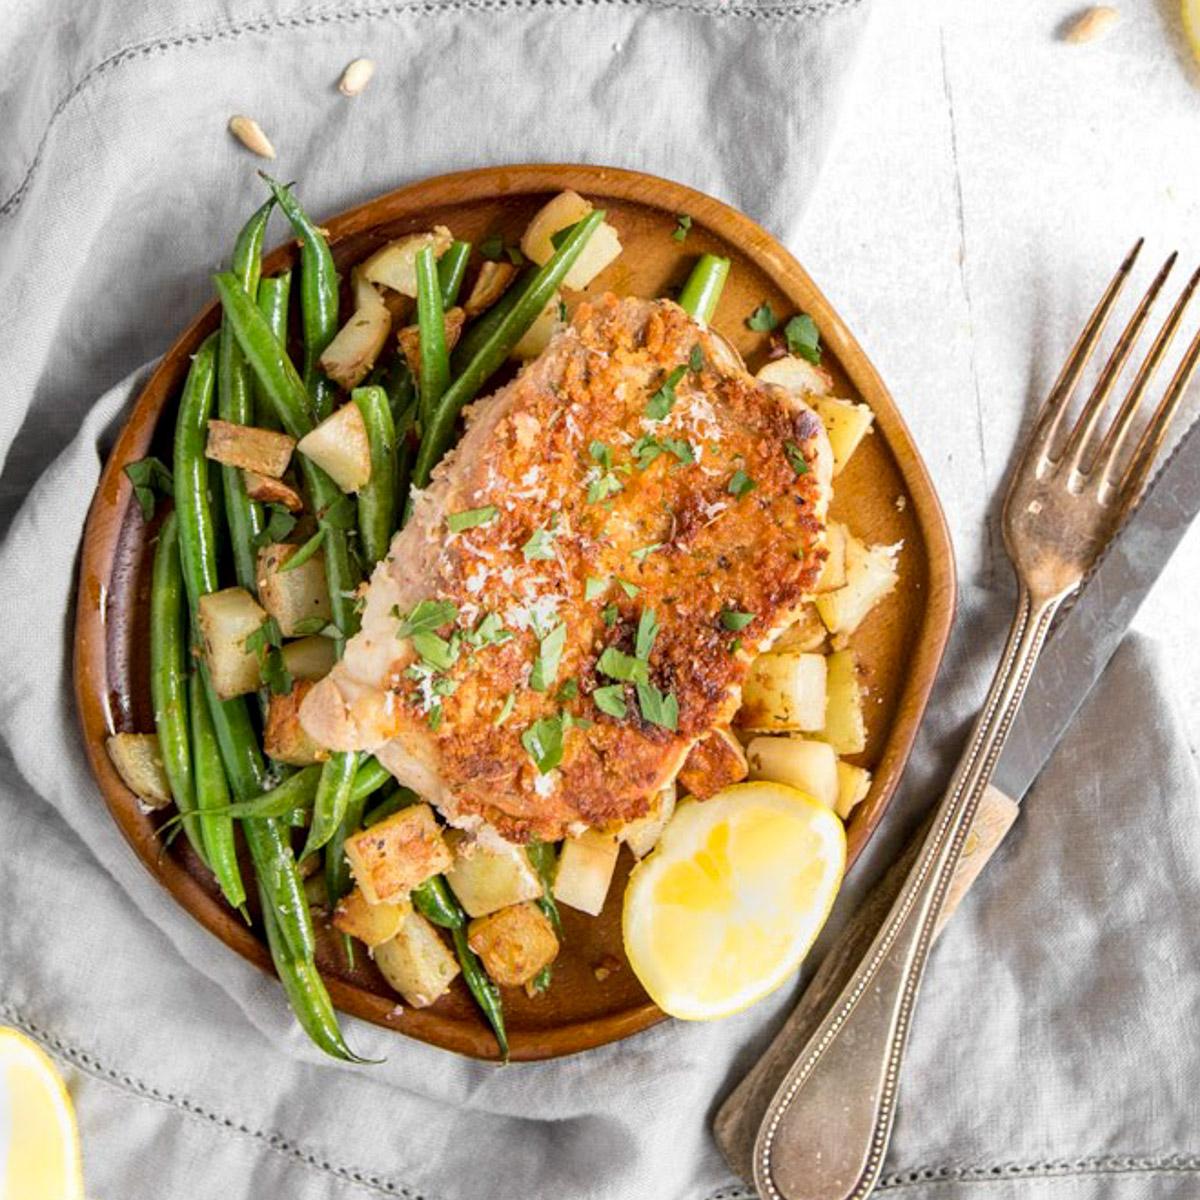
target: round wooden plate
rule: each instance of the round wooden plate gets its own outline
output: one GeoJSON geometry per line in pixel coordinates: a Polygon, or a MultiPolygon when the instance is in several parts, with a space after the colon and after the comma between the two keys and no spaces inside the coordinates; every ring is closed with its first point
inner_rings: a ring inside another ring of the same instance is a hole
{"type": "MultiPolygon", "coordinates": [[[[876,610],[853,639],[869,689],[867,749],[859,760],[874,771],[874,786],[849,823],[849,861],[854,861],[884,812],[906,761],[948,636],[955,593],[953,557],[943,515],[921,460],[891,397],[849,331],[793,257],[750,219],[702,193],[645,174],[592,166],[536,165],[484,169],[439,177],[401,189],[324,222],[342,273],[385,241],[440,222],[476,244],[497,231],[514,243],[533,212],[552,194],[571,187],[606,209],[624,244],[623,254],[588,290],[647,296],[671,294],[703,250],[729,256],[734,266],[712,326],[730,338],[755,370],[766,352],[766,335],[749,331],[744,319],[765,300],[781,315],[807,311],[817,322],[839,395],[861,398],[873,408],[877,423],[836,483],[832,514],[872,542],[901,543],[899,591],[876,610]],[[680,213],[692,216],[691,232],[681,244],[671,236],[680,213]]],[[[145,812],[114,771],[103,745],[109,732],[153,730],[148,681],[148,591],[155,525],[145,525],[122,468],[152,452],[169,462],[176,399],[194,350],[219,321],[215,302],[200,314],[165,355],[142,392],[114,448],[94,497],[84,538],[76,620],[75,679],[79,712],[91,765],[114,820],[145,865],[188,911],[231,948],[269,972],[270,959],[260,936],[224,905],[209,875],[180,837],[165,852],[157,831],[165,816],[145,812]]],[[[513,1059],[530,1061],[578,1052],[633,1034],[663,1019],[628,968],[622,949],[619,912],[631,856],[625,850],[603,914],[595,920],[565,908],[565,939],[550,992],[534,1001],[512,988],[504,996],[513,1059]]],[[[401,1005],[363,952],[350,971],[325,930],[318,953],[335,1004],[344,1011],[459,1053],[494,1059],[497,1046],[462,984],[424,1011],[401,1005]]],[[[296,250],[291,241],[265,258],[265,274],[295,264],[296,250]]]]}

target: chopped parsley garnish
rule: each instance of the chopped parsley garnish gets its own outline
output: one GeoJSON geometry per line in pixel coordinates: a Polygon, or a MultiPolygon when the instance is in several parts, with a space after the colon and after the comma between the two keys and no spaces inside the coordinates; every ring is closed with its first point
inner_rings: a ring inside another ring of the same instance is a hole
{"type": "Polygon", "coordinates": [[[755,614],[725,608],[720,615],[721,623],[725,629],[734,632],[738,632],[746,628],[754,619],[755,614]]]}
{"type": "Polygon", "coordinates": [[[662,437],[661,442],[662,448],[674,455],[681,465],[689,465],[695,462],[695,456],[691,444],[685,439],[680,438],[662,437]]]}
{"type": "Polygon", "coordinates": [[[615,602],[611,602],[606,605],[602,611],[602,618],[606,626],[610,628],[615,624],[619,614],[618,608],[615,602]]]}
{"type": "Polygon", "coordinates": [[[498,645],[508,641],[514,636],[511,631],[505,628],[498,614],[490,612],[484,615],[474,629],[467,632],[464,636],[468,644],[475,648],[480,648],[491,645],[498,645]]]}
{"type": "Polygon", "coordinates": [[[769,303],[765,302],[756,309],[746,321],[747,328],[759,332],[771,332],[779,325],[779,320],[771,308],[769,303]]]}
{"type": "Polygon", "coordinates": [[[689,355],[688,364],[690,370],[694,373],[700,373],[705,368],[705,361],[702,347],[700,343],[696,343],[692,348],[689,355]]]}
{"type": "Polygon", "coordinates": [[[597,688],[591,695],[596,707],[602,712],[618,719],[626,717],[627,707],[624,697],[624,688],[620,683],[597,688]]]}
{"type": "Polygon", "coordinates": [[[807,314],[800,314],[789,319],[784,328],[784,335],[789,353],[801,357],[814,364],[819,364],[821,357],[819,331],[813,319],[807,314]]]}
{"type": "Polygon", "coordinates": [[[641,589],[636,585],[628,581],[622,579],[618,577],[617,582],[627,596],[632,599],[637,596],[641,589]]]}
{"type": "Polygon", "coordinates": [[[562,759],[564,728],[569,721],[562,713],[555,716],[541,718],[525,730],[521,737],[522,745],[536,766],[539,774],[546,775],[559,765],[562,759]]]}
{"type": "Polygon", "coordinates": [[[579,691],[578,681],[574,678],[569,678],[562,683],[555,696],[558,701],[563,702],[576,698],[579,691]]]}
{"type": "Polygon", "coordinates": [[[511,714],[515,706],[515,692],[510,691],[506,697],[500,711],[493,721],[493,725],[497,727],[503,724],[511,714]]]}
{"type": "Polygon", "coordinates": [[[663,451],[663,445],[652,435],[647,434],[638,438],[632,446],[631,451],[636,460],[638,469],[643,470],[647,469],[663,451]]]}
{"type": "Polygon", "coordinates": [[[555,558],[554,546],[555,530],[538,527],[521,549],[526,561],[541,560],[551,560],[555,558]]]}
{"type": "Polygon", "coordinates": [[[609,580],[590,577],[585,578],[585,600],[590,601],[595,600],[606,592],[610,584],[609,580]]]}
{"type": "Polygon", "coordinates": [[[675,388],[686,372],[686,367],[681,365],[672,370],[658,389],[651,397],[644,411],[647,418],[654,420],[664,419],[669,413],[673,407],[676,399],[675,388]]]}
{"type": "Polygon", "coordinates": [[[317,514],[321,524],[337,530],[348,531],[356,529],[357,523],[357,509],[355,503],[350,496],[342,494],[322,513],[317,514]]]}
{"type": "Polygon", "coordinates": [[[555,681],[564,647],[566,635],[566,624],[561,622],[540,638],[538,655],[534,662],[528,685],[535,691],[544,692],[549,690],[555,681]]]}
{"type": "Polygon", "coordinates": [[[321,547],[326,535],[326,530],[323,526],[310,538],[282,566],[278,568],[276,573],[284,573],[297,569],[311,559],[321,547]]]}
{"type": "Polygon", "coordinates": [[[662,548],[665,543],[654,543],[633,551],[632,556],[637,562],[642,563],[652,553],[662,548]]]}
{"type": "Polygon", "coordinates": [[[281,651],[282,637],[280,626],[274,617],[268,617],[259,627],[245,638],[244,647],[246,651],[257,656],[263,681],[274,695],[288,695],[293,689],[293,678],[288,670],[281,651]]]}
{"type": "Polygon", "coordinates": [[[809,466],[799,446],[789,440],[785,445],[785,454],[790,465],[798,476],[804,475],[809,472],[809,466]]]}
{"type": "Polygon", "coordinates": [[[510,246],[505,249],[505,253],[512,265],[519,267],[524,266],[527,261],[522,251],[516,246],[510,246]]]}
{"type": "Polygon", "coordinates": [[[676,242],[683,243],[692,227],[693,219],[689,214],[681,213],[676,215],[676,227],[671,236],[676,242]]]}
{"type": "Polygon", "coordinates": [[[298,520],[282,505],[273,503],[268,506],[271,514],[265,528],[253,539],[257,548],[270,543],[280,543],[291,533],[298,520]]]}
{"type": "Polygon", "coordinates": [[[297,622],[293,625],[292,632],[296,637],[303,637],[318,634],[326,627],[326,619],[317,615],[297,622]]]}
{"type": "Polygon", "coordinates": [[[651,608],[647,608],[641,614],[635,637],[635,654],[638,659],[648,660],[660,629],[656,619],[655,611],[651,608]]]}
{"type": "Polygon", "coordinates": [[[610,645],[602,653],[597,663],[597,669],[610,678],[626,682],[645,682],[649,680],[648,665],[645,660],[627,654],[610,645]]]}
{"type": "Polygon", "coordinates": [[[592,504],[599,503],[622,490],[622,484],[610,470],[600,475],[589,483],[587,494],[587,503],[592,504]]]}
{"type": "Polygon", "coordinates": [[[744,470],[738,469],[730,479],[727,490],[730,494],[738,498],[745,496],[757,486],[755,482],[744,470]]]}
{"type": "Polygon", "coordinates": [[[737,654],[741,648],[742,644],[742,639],[738,638],[732,640],[729,645],[728,650],[730,654],[737,654]]]}
{"type": "Polygon", "coordinates": [[[494,504],[482,507],[453,513],[446,517],[447,525],[451,532],[456,533],[487,524],[496,517],[498,511],[494,504]]]}
{"type": "Polygon", "coordinates": [[[157,495],[166,497],[173,496],[173,477],[171,471],[156,457],[150,456],[128,465],[124,468],[124,473],[132,484],[135,497],[141,509],[144,522],[149,522],[154,517],[157,495]]]}
{"type": "Polygon", "coordinates": [[[441,702],[434,704],[429,710],[427,716],[427,721],[429,726],[432,731],[436,732],[441,726],[444,712],[441,702]]]}
{"type": "Polygon", "coordinates": [[[504,252],[504,244],[502,235],[496,233],[482,240],[479,244],[479,249],[481,256],[490,261],[498,260],[504,252]]]}
{"type": "Polygon", "coordinates": [[[439,671],[449,670],[457,659],[460,647],[456,639],[447,640],[428,630],[420,630],[411,635],[413,646],[422,661],[434,670],[439,671]]]}
{"type": "Polygon", "coordinates": [[[676,732],[678,725],[678,701],[673,693],[664,694],[650,683],[639,682],[636,686],[639,707],[643,720],[676,732]]]}
{"type": "Polygon", "coordinates": [[[396,636],[401,639],[423,631],[430,632],[444,625],[457,620],[458,610],[455,604],[450,601],[421,600],[406,617],[401,617],[397,608],[393,607],[393,613],[400,621],[396,636]]]}

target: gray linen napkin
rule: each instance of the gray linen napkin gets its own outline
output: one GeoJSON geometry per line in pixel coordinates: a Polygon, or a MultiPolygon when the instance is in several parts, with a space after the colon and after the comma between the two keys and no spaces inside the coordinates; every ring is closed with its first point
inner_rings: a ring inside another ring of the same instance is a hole
{"type": "MultiPolygon", "coordinates": [[[[0,527],[9,530],[0,553],[0,848],[0,1020],[26,1028],[63,1063],[82,1121],[89,1194],[102,1198],[398,1195],[412,1200],[739,1197],[706,1133],[712,1103],[768,1036],[791,999],[787,993],[721,1025],[665,1025],[622,1044],[562,1062],[494,1071],[348,1021],[354,1046],[389,1061],[372,1070],[329,1066],[296,1034],[276,984],[225,950],[176,907],[133,858],[107,817],[85,766],[70,699],[70,608],[77,540],[103,453],[143,373],[121,378],[162,349],[209,291],[206,276],[259,192],[251,161],[221,131],[228,114],[245,110],[263,122],[317,215],[422,175],[492,161],[581,159],[644,167],[723,195],[788,237],[815,180],[864,15],[853,3],[558,2],[533,0],[357,5],[195,3],[183,14],[144,1],[79,11],[63,0],[0,10],[0,361],[8,387],[0,411],[0,527]],[[381,71],[365,95],[348,103],[331,90],[343,64],[361,53],[379,59],[381,71]]],[[[1198,963],[1184,918],[1197,904],[1196,777],[1161,686],[1153,648],[1134,642],[1123,651],[999,859],[940,945],[916,1031],[887,1187],[921,1196],[962,1195],[982,1179],[996,1195],[1177,1196],[1196,1194],[1196,1134],[1198,963]],[[1111,738],[1110,713],[1143,713],[1132,747],[1111,738]]],[[[985,683],[997,637],[960,633],[910,772],[907,803],[886,831],[893,842],[946,764],[985,683]]],[[[890,851],[883,839],[849,882],[842,913],[890,851]]],[[[1004,603],[979,601],[993,627],[1004,603]]]]}

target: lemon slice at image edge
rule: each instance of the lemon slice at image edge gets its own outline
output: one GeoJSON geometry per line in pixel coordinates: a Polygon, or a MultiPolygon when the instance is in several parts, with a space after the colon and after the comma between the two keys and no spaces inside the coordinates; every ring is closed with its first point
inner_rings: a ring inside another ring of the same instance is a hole
{"type": "Polygon", "coordinates": [[[35,1042],[12,1028],[0,1028],[0,1195],[6,1200],[81,1200],[83,1193],[80,1147],[73,1106],[62,1079],[52,1061],[35,1042]]]}
{"type": "Polygon", "coordinates": [[[846,852],[844,826],[834,812],[803,792],[777,783],[756,782],[731,786],[707,800],[683,802],[667,826],[657,848],[632,871],[624,898],[623,928],[626,953],[633,970],[655,1003],[671,1016],[692,1020],[716,1019],[741,1011],[783,984],[800,963],[827,918],[843,876],[846,852]]]}
{"type": "Polygon", "coordinates": [[[1182,0],[1182,19],[1184,31],[1197,64],[1200,65],[1200,0],[1182,0]]]}

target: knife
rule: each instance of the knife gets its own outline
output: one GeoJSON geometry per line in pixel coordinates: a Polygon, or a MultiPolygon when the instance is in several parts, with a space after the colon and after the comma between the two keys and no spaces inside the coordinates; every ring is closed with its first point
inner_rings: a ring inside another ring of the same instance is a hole
{"type": "MultiPolygon", "coordinates": [[[[1195,421],[1184,434],[1071,607],[1058,622],[1036,668],[972,828],[963,858],[951,883],[939,930],[1014,822],[1021,802],[1125,635],[1140,606],[1200,510],[1200,421],[1195,421]]],[[[782,1079],[869,947],[916,859],[928,828],[924,822],[904,851],[863,902],[825,956],[797,1006],[757,1064],[723,1102],[714,1119],[714,1137],[731,1168],[746,1181],[753,1181],[753,1150],[761,1120],[782,1079]]]]}

